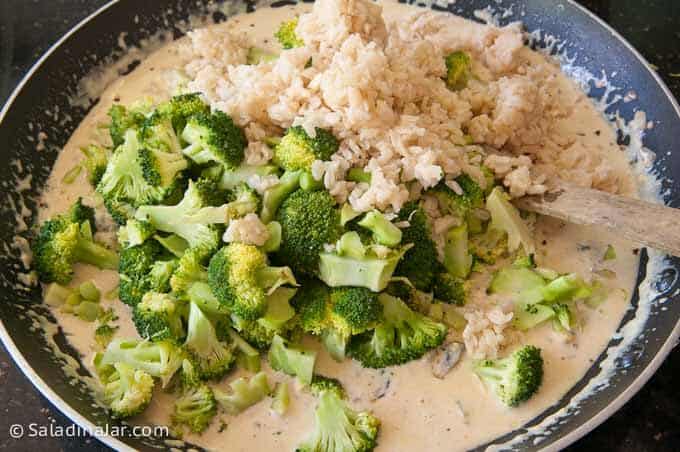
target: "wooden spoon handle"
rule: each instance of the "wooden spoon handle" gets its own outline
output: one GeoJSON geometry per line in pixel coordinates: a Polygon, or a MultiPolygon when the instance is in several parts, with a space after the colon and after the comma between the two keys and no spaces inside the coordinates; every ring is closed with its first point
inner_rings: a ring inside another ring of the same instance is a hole
{"type": "Polygon", "coordinates": [[[676,256],[680,256],[680,210],[596,190],[574,187],[570,186],[541,196],[527,196],[513,201],[521,209],[560,219],[575,224],[603,226],[627,238],[647,246],[664,251],[676,256]]]}

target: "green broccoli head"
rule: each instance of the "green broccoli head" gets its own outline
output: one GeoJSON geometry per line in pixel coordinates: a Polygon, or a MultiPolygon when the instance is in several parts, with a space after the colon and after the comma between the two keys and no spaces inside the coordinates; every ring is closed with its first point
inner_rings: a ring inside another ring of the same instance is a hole
{"type": "MultiPolygon", "coordinates": [[[[118,267],[120,280],[119,287],[119,297],[122,302],[131,306],[137,305],[141,300],[144,294],[152,290],[160,292],[165,292],[168,288],[164,281],[157,274],[152,278],[152,270],[154,270],[156,263],[165,257],[164,251],[161,245],[154,240],[148,240],[139,245],[121,249],[119,266],[118,267]]],[[[160,271],[156,268],[156,272],[160,271]]]]}
{"type": "Polygon", "coordinates": [[[386,294],[380,294],[379,299],[383,306],[384,321],[372,331],[353,337],[348,348],[350,356],[358,360],[365,367],[379,368],[401,364],[422,357],[425,353],[441,344],[446,336],[446,327],[442,324],[436,322],[423,315],[413,311],[401,300],[386,294]]]}
{"type": "Polygon", "coordinates": [[[136,369],[132,366],[125,363],[119,362],[112,365],[114,369],[102,382],[103,386],[103,401],[109,408],[113,417],[120,419],[129,418],[142,412],[149,404],[151,400],[154,386],[154,382],[152,376],[145,371],[136,369]]]}
{"type": "Polygon", "coordinates": [[[291,171],[301,170],[310,171],[312,163],[316,160],[328,161],[338,149],[339,145],[338,141],[330,131],[316,127],[316,136],[312,138],[307,133],[303,127],[299,126],[288,128],[284,136],[274,149],[274,154],[273,161],[279,166],[286,170],[291,171]]]}
{"type": "Polygon", "coordinates": [[[315,412],[316,424],[314,430],[308,439],[295,449],[300,452],[335,451],[369,452],[376,448],[380,421],[368,412],[357,412],[351,409],[335,390],[323,390],[318,396],[318,402],[315,412]]]}
{"type": "Polygon", "coordinates": [[[185,316],[185,307],[171,295],[157,292],[147,292],[142,298],[141,302],[134,307],[133,314],[133,321],[137,330],[141,337],[153,341],[171,340],[179,343],[184,339],[185,335],[183,320],[185,316]]]}
{"type": "Polygon", "coordinates": [[[215,193],[216,187],[214,182],[200,178],[197,182],[189,181],[189,185],[181,201],[173,206],[146,205],[139,208],[136,213],[136,218],[148,222],[157,230],[177,235],[186,241],[192,249],[200,249],[206,255],[210,254],[219,246],[221,229],[218,225],[228,221],[226,210],[226,206],[213,207],[211,203],[215,201],[215,193]]]}
{"type": "Polygon", "coordinates": [[[169,341],[150,342],[145,340],[120,338],[115,338],[109,344],[104,352],[95,356],[95,365],[100,374],[108,374],[117,363],[123,363],[145,372],[153,377],[160,378],[164,388],[182,364],[185,355],[182,349],[169,341]]]}
{"type": "Polygon", "coordinates": [[[129,219],[126,224],[118,229],[118,242],[123,247],[128,247],[140,245],[152,236],[155,232],[155,228],[150,223],[134,219],[129,219]]]}
{"type": "Polygon", "coordinates": [[[491,228],[487,228],[483,233],[472,235],[469,240],[470,251],[478,262],[491,265],[495,264],[499,259],[504,257],[508,254],[507,239],[507,234],[499,230],[491,228]]]}
{"type": "Polygon", "coordinates": [[[118,265],[118,257],[116,253],[93,241],[92,234],[94,227],[94,213],[93,209],[82,204],[82,200],[78,199],[67,213],[56,216],[42,224],[32,246],[35,267],[41,282],[55,282],[66,285],[73,277],[73,265],[77,263],[90,264],[102,269],[116,269],[118,265]]]}
{"type": "Polygon", "coordinates": [[[330,290],[326,285],[315,279],[306,279],[301,282],[301,286],[291,301],[291,305],[295,308],[298,316],[300,326],[305,332],[320,335],[327,326],[328,310],[330,295],[330,290]]]}
{"type": "Polygon", "coordinates": [[[197,373],[201,379],[218,379],[225,375],[229,370],[234,361],[233,345],[219,340],[214,326],[208,318],[194,302],[190,303],[186,340],[184,345],[189,354],[192,364],[195,368],[197,373]]]}
{"type": "Polygon", "coordinates": [[[206,114],[210,114],[210,107],[201,98],[199,93],[189,93],[175,96],[169,101],[162,104],[156,109],[158,113],[165,117],[169,117],[175,132],[178,134],[183,131],[189,118],[195,115],[206,114]]]}
{"type": "Polygon", "coordinates": [[[266,253],[254,246],[238,243],[231,243],[220,250],[211,258],[208,270],[208,282],[213,292],[219,301],[233,313],[246,320],[254,320],[264,315],[267,308],[267,300],[269,295],[273,293],[276,288],[284,284],[297,284],[291,270],[287,267],[272,267],[268,265],[266,253]]]}
{"type": "Polygon", "coordinates": [[[212,420],[217,413],[217,404],[213,392],[209,386],[202,383],[193,366],[189,360],[184,360],[182,366],[182,391],[178,398],[175,399],[173,413],[171,417],[172,421],[175,426],[185,426],[194,433],[201,433],[206,430],[212,420]]]}
{"type": "Polygon", "coordinates": [[[281,225],[281,246],[275,256],[278,261],[288,263],[297,272],[308,275],[313,275],[318,272],[320,256],[325,244],[334,243],[340,238],[342,231],[339,221],[339,215],[332,197],[326,191],[311,191],[297,190],[285,199],[278,210],[276,217],[277,222],[281,225]]]}
{"type": "Polygon", "coordinates": [[[532,397],[541,385],[543,374],[543,361],[540,348],[530,345],[526,345],[505,358],[493,360],[483,360],[476,362],[474,369],[475,373],[492,389],[503,403],[511,407],[515,407],[532,397]]]}
{"type": "Polygon", "coordinates": [[[429,291],[432,287],[439,266],[437,249],[432,237],[427,218],[421,207],[416,202],[409,202],[403,206],[399,214],[399,221],[408,221],[409,226],[403,229],[402,243],[413,245],[399,262],[394,275],[406,277],[418,290],[429,291]]]}
{"type": "Polygon", "coordinates": [[[229,385],[231,390],[229,394],[217,389],[214,390],[216,400],[228,414],[234,415],[243,411],[247,408],[261,401],[271,393],[271,389],[268,382],[267,375],[263,372],[259,372],[249,379],[242,377],[232,381],[229,385]]]}
{"type": "Polygon", "coordinates": [[[288,21],[282,22],[278,30],[274,35],[277,39],[284,49],[290,49],[298,47],[304,46],[304,42],[296,35],[295,30],[297,26],[298,20],[296,17],[295,19],[288,21]]]}
{"type": "Polygon", "coordinates": [[[461,306],[465,305],[467,298],[467,289],[464,280],[448,273],[438,273],[435,278],[435,282],[433,288],[435,298],[445,303],[461,306]]]}
{"type": "Polygon", "coordinates": [[[337,379],[316,374],[313,377],[310,387],[311,392],[316,396],[320,396],[322,392],[326,391],[330,391],[335,392],[338,397],[342,399],[346,399],[346,392],[341,382],[337,379]]]}
{"type": "Polygon", "coordinates": [[[88,146],[81,148],[81,152],[83,153],[85,158],[83,159],[82,163],[86,170],[88,175],[88,182],[94,187],[96,187],[105,171],[108,162],[109,154],[108,150],[103,147],[92,144],[88,146]]]}
{"type": "Polygon", "coordinates": [[[445,58],[445,63],[447,71],[445,81],[448,88],[454,91],[457,91],[463,89],[467,86],[468,82],[472,75],[471,72],[471,59],[469,53],[462,51],[456,51],[449,54],[445,58]]]}
{"type": "Polygon", "coordinates": [[[188,167],[188,163],[182,154],[178,153],[167,152],[157,149],[146,147],[139,150],[138,157],[143,176],[148,185],[155,187],[159,187],[163,192],[162,197],[165,198],[176,192],[179,188],[184,186],[184,182],[182,178],[182,172],[188,167]]]}
{"type": "Polygon", "coordinates": [[[108,112],[110,120],[109,130],[114,149],[120,146],[125,140],[125,135],[128,130],[137,130],[141,128],[145,120],[147,111],[146,107],[134,107],[129,109],[124,106],[116,104],[112,106],[108,112]]]}
{"type": "Polygon", "coordinates": [[[176,268],[170,280],[170,285],[174,294],[183,299],[188,298],[188,292],[195,282],[208,282],[208,277],[207,266],[204,265],[206,258],[200,250],[190,249],[185,252],[179,260],[176,268]]]}
{"type": "Polygon", "coordinates": [[[463,192],[459,194],[447,185],[443,180],[428,192],[435,196],[439,202],[440,206],[446,214],[453,215],[465,220],[471,209],[483,207],[485,198],[484,190],[467,174],[463,174],[454,179],[463,192]]]}
{"type": "Polygon", "coordinates": [[[118,328],[117,326],[112,326],[108,324],[102,324],[97,327],[94,334],[96,343],[102,348],[106,348],[113,338],[118,328]]]}
{"type": "Polygon", "coordinates": [[[241,163],[244,157],[244,150],[247,144],[246,138],[242,129],[236,125],[226,113],[220,111],[216,111],[210,114],[198,114],[189,118],[181,136],[189,145],[182,150],[184,154],[198,164],[213,162],[221,163],[228,168],[237,168],[241,163]]]}

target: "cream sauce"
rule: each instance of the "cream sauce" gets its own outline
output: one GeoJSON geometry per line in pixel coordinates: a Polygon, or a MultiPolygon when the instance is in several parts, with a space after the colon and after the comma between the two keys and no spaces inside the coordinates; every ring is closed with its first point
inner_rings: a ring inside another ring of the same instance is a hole
{"type": "MultiPolygon", "coordinates": [[[[345,384],[354,408],[371,410],[382,422],[378,450],[461,450],[476,446],[521,426],[557,402],[584,374],[609,342],[629,305],[629,298],[637,273],[638,258],[634,252],[635,245],[603,231],[569,225],[541,218],[536,225],[539,264],[563,272],[578,272],[588,279],[592,271],[604,267],[601,258],[608,244],[615,246],[618,258],[605,266],[616,273],[616,278],[607,282],[611,289],[608,299],[596,309],[579,310],[580,329],[569,341],[546,325],[527,333],[519,342],[532,343],[542,348],[545,361],[545,377],[539,392],[528,402],[515,409],[504,408],[470,370],[470,360],[466,355],[445,379],[433,378],[428,359],[380,371],[364,369],[351,360],[338,364],[320,350],[317,367],[319,373],[339,378],[345,384]]],[[[176,42],[165,46],[147,58],[132,73],[117,80],[102,94],[99,102],[78,128],[59,156],[43,198],[46,207],[40,214],[40,220],[62,211],[79,196],[84,196],[86,203],[93,205],[96,201],[82,174],[76,184],[61,184],[62,176],[81,159],[79,148],[92,142],[105,140],[100,125],[107,122],[106,113],[112,103],[129,104],[147,95],[159,102],[171,95],[174,76],[183,63],[176,42]]],[[[313,427],[313,397],[301,388],[292,384],[291,409],[284,417],[271,412],[269,400],[259,403],[236,417],[220,415],[204,435],[185,435],[185,440],[207,448],[238,451],[269,450],[274,447],[292,450],[313,427]]],[[[626,193],[635,194],[636,186],[625,155],[618,147],[613,129],[572,81],[561,75],[566,98],[576,106],[573,115],[562,123],[565,135],[578,135],[577,146],[583,146],[614,164],[626,193]]],[[[303,5],[274,9],[266,8],[251,14],[234,17],[224,25],[251,35],[257,46],[268,48],[272,29],[281,21],[308,8],[303,5]]],[[[92,354],[94,325],[55,310],[54,314],[72,345],[80,352],[88,366],[92,354]]],[[[172,395],[158,390],[149,409],[135,422],[167,424],[172,407],[172,395]]],[[[87,266],[77,266],[74,284],[92,278],[104,293],[117,285],[116,272],[103,272],[87,266]]],[[[116,300],[105,303],[119,314],[119,336],[136,336],[127,306],[116,300]]],[[[386,17],[398,17],[408,6],[386,3],[386,17]]],[[[113,240],[112,226],[104,224],[102,238],[113,240]]],[[[289,378],[268,370],[272,382],[289,378]]],[[[308,345],[319,348],[311,338],[308,345]]],[[[227,380],[240,376],[238,371],[227,380]]],[[[536,53],[532,58],[545,58],[536,53]]]]}

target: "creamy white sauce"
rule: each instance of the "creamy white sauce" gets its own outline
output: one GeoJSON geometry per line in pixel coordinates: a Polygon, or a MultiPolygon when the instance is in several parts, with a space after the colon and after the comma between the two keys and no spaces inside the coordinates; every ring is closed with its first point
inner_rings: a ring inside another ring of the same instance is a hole
{"type": "MultiPolygon", "coordinates": [[[[371,410],[382,422],[378,450],[460,450],[474,447],[521,426],[557,402],[582,377],[611,339],[629,305],[629,298],[637,273],[638,258],[633,251],[635,245],[603,231],[563,224],[552,220],[540,219],[536,228],[539,264],[563,272],[578,272],[589,278],[592,270],[602,267],[601,258],[608,243],[615,247],[618,258],[605,264],[618,275],[608,283],[611,288],[609,299],[596,309],[579,310],[580,329],[569,342],[545,325],[527,333],[518,343],[532,343],[542,348],[545,361],[545,377],[541,389],[530,401],[514,409],[503,407],[470,370],[470,359],[465,357],[444,380],[434,379],[427,359],[380,371],[364,369],[350,359],[339,365],[320,350],[317,368],[319,373],[339,378],[345,384],[354,408],[371,410]]],[[[77,182],[71,185],[61,184],[62,177],[81,157],[79,148],[92,142],[105,140],[99,125],[107,121],[106,112],[113,102],[129,104],[145,96],[161,101],[169,96],[172,88],[166,81],[183,63],[177,50],[177,43],[172,43],[152,54],[132,73],[113,82],[103,93],[99,102],[78,128],[59,156],[43,198],[47,207],[40,212],[40,220],[62,211],[79,196],[84,196],[87,204],[94,205],[95,199],[82,174],[77,182]]],[[[313,396],[293,384],[291,408],[283,418],[271,412],[268,399],[235,417],[220,415],[203,436],[185,435],[186,440],[210,449],[263,450],[280,447],[291,451],[313,427],[313,396]]],[[[565,134],[579,134],[578,145],[600,154],[613,164],[620,176],[625,194],[636,194],[638,183],[632,175],[626,156],[616,144],[614,131],[573,82],[562,76],[565,93],[576,107],[574,114],[562,124],[565,134]]],[[[263,10],[232,18],[224,25],[252,35],[258,46],[268,47],[275,24],[307,8],[303,6],[263,10]]],[[[54,314],[69,340],[88,366],[93,350],[93,334],[95,326],[55,310],[54,314]]],[[[135,422],[167,424],[172,407],[172,396],[158,390],[149,409],[135,422]]],[[[116,272],[103,272],[87,266],[77,266],[74,284],[92,278],[104,293],[117,285],[116,272]]],[[[118,336],[136,336],[127,306],[115,300],[104,304],[114,308],[120,316],[118,336]]],[[[406,6],[387,3],[387,17],[398,15],[406,6]]],[[[273,382],[289,378],[268,370],[273,382]]],[[[232,380],[240,375],[237,371],[226,380],[232,380]]],[[[308,345],[319,347],[311,338],[308,345]]]]}

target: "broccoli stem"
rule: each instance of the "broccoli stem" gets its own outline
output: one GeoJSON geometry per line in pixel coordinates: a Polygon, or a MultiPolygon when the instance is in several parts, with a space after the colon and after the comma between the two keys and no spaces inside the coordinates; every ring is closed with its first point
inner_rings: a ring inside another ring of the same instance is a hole
{"type": "Polygon", "coordinates": [[[468,277],[472,266],[472,257],[468,251],[468,233],[466,223],[460,226],[451,228],[448,232],[446,238],[446,242],[444,250],[444,266],[451,275],[464,279],[468,277]]]}
{"type": "Polygon", "coordinates": [[[118,255],[114,252],[94,242],[87,240],[79,240],[73,251],[73,255],[76,262],[82,262],[96,266],[101,269],[114,270],[118,268],[118,255]]]}
{"type": "Polygon", "coordinates": [[[260,216],[263,223],[267,224],[273,220],[280,205],[287,196],[298,188],[300,181],[301,171],[286,171],[280,179],[278,184],[266,190],[263,196],[262,205],[262,210],[260,216]]]}
{"type": "Polygon", "coordinates": [[[372,231],[374,240],[378,243],[390,247],[394,247],[400,243],[402,239],[402,231],[387,219],[383,214],[376,210],[367,213],[361,221],[359,221],[358,225],[372,231]]]}
{"type": "Polygon", "coordinates": [[[370,184],[372,179],[371,173],[364,170],[360,168],[350,168],[347,173],[346,180],[355,182],[360,183],[366,183],[370,184]]]}

